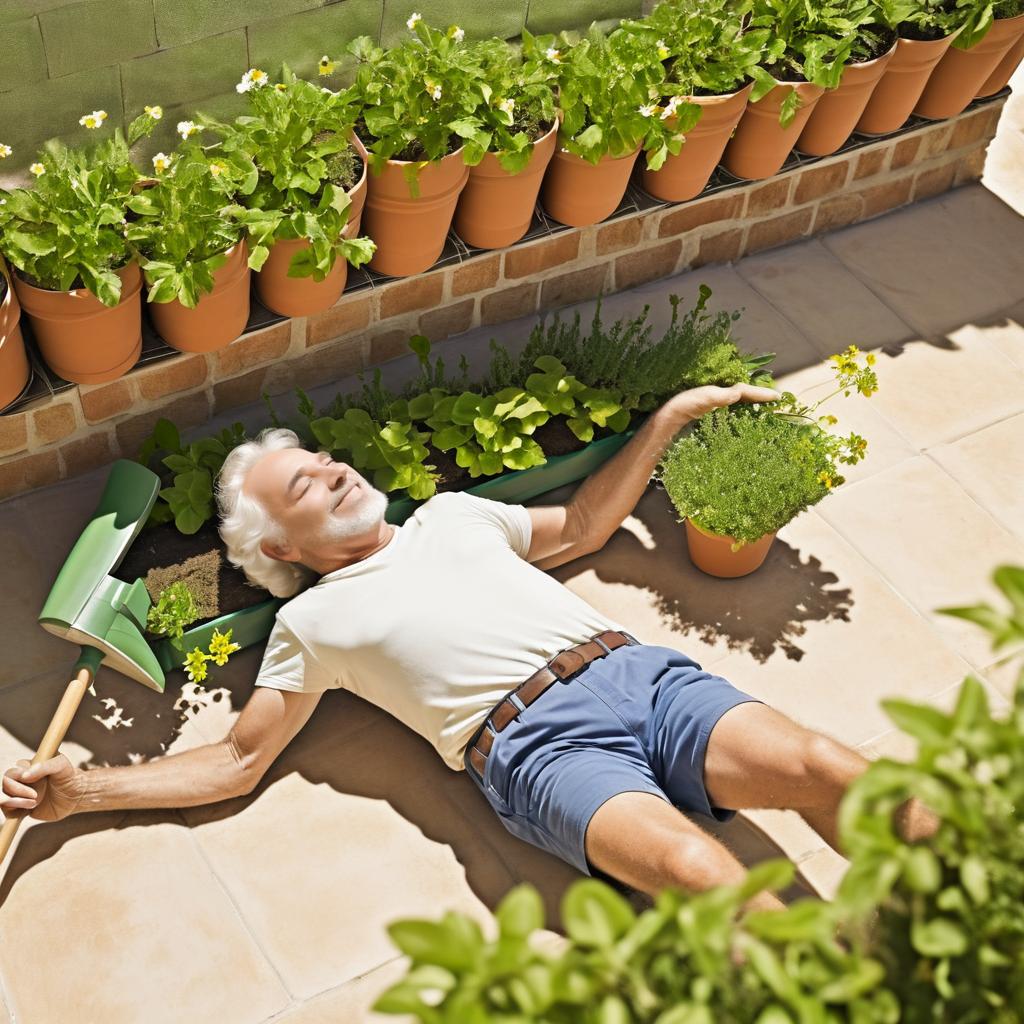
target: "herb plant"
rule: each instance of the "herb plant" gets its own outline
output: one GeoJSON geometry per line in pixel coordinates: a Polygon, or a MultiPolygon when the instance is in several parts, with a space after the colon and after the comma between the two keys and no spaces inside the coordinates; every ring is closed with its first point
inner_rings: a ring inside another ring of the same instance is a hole
{"type": "MultiPolygon", "coordinates": [[[[118,305],[122,283],[116,272],[133,258],[125,237],[127,207],[139,175],[130,158],[130,146],[149,134],[161,112],[159,107],[153,107],[130,124],[127,140],[118,128],[109,138],[89,147],[69,148],[57,142],[48,143],[39,160],[29,168],[36,177],[34,187],[0,191],[0,250],[30,283],[60,292],[83,286],[107,306],[118,305]]],[[[80,119],[91,130],[101,130],[107,114],[97,110],[80,119]]]]}
{"type": "Polygon", "coordinates": [[[157,602],[151,606],[147,616],[147,629],[154,634],[168,637],[172,642],[180,641],[185,628],[200,618],[194,594],[184,582],[175,582],[163,589],[158,596],[157,602]]]}

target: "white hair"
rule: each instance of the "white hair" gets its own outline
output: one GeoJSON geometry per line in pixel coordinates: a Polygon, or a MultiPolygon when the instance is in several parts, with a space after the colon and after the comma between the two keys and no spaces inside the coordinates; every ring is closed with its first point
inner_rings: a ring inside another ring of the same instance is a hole
{"type": "Polygon", "coordinates": [[[269,453],[302,446],[295,432],[280,428],[271,428],[262,431],[256,440],[245,442],[230,452],[224,463],[217,482],[217,500],[221,517],[219,531],[231,563],[242,570],[250,582],[266,589],[277,597],[291,597],[313,581],[315,573],[300,564],[275,560],[262,552],[261,545],[264,541],[275,543],[285,538],[281,527],[267,512],[261,503],[242,492],[245,477],[258,460],[269,453]]]}

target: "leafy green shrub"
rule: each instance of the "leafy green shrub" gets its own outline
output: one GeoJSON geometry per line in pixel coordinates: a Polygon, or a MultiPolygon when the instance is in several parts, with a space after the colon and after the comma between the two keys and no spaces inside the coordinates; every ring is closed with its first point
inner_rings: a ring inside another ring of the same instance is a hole
{"type": "Polygon", "coordinates": [[[147,616],[147,630],[154,634],[167,637],[173,641],[180,641],[186,627],[200,618],[194,594],[184,582],[175,582],[163,589],[158,596],[157,602],[151,606],[147,616]]]}

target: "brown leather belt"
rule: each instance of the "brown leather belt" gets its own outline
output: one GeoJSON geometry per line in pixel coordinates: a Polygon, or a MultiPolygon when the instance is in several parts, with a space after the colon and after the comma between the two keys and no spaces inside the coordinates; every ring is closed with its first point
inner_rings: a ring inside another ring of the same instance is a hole
{"type": "Polygon", "coordinates": [[[571,677],[592,661],[604,657],[621,646],[639,643],[626,633],[615,631],[604,631],[586,642],[562,651],[495,705],[472,743],[469,758],[474,769],[483,777],[486,759],[492,747],[494,734],[487,728],[488,721],[493,725],[495,732],[501,732],[519,715],[520,709],[510,698],[513,693],[527,707],[545,692],[554,682],[571,677]]]}

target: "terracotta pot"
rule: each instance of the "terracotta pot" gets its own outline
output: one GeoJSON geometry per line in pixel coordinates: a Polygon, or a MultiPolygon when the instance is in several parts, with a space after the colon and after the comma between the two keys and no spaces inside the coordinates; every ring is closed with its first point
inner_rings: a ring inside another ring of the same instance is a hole
{"type": "Polygon", "coordinates": [[[862,134],[877,135],[896,131],[908,120],[924,89],[932,72],[949,48],[957,32],[937,40],[918,40],[898,38],[896,50],[872,93],[864,112],[857,123],[856,130],[862,134]]]}
{"type": "Polygon", "coordinates": [[[1024,30],[1024,14],[1013,18],[995,20],[988,32],[978,43],[966,50],[950,47],[935,68],[913,113],[931,119],[949,118],[958,115],[966,108],[1024,30]]]}
{"type": "Polygon", "coordinates": [[[999,64],[979,90],[977,94],[978,99],[991,96],[1003,89],[1009,82],[1015,71],[1024,59],[1024,27],[1022,27],[1022,34],[1010,48],[999,64]]]}
{"type": "Polygon", "coordinates": [[[608,217],[619,205],[625,193],[634,164],[640,151],[639,146],[632,154],[619,158],[605,156],[595,165],[558,147],[545,175],[541,192],[541,203],[546,213],[559,222],[570,226],[581,227],[596,223],[608,217]]]}
{"type": "Polygon", "coordinates": [[[514,174],[504,170],[495,154],[487,153],[479,164],[470,168],[468,182],[459,199],[454,222],[455,233],[470,245],[485,249],[496,249],[511,245],[523,237],[529,227],[545,172],[555,150],[558,127],[557,121],[546,134],[534,142],[530,161],[524,169],[514,174]]]}
{"type": "Polygon", "coordinates": [[[651,195],[667,201],[685,201],[696,197],[703,190],[720,160],[731,135],[746,109],[747,99],[752,88],[752,83],[735,92],[714,96],[690,96],[687,100],[702,107],[699,121],[685,136],[685,141],[679,154],[668,158],[658,171],[642,170],[643,187],[651,195]]]}
{"type": "Polygon", "coordinates": [[[781,169],[824,91],[822,87],[806,83],[780,83],[758,102],[749,102],[734,135],[724,151],[723,166],[736,177],[755,180],[770,177],[781,169]],[[783,102],[794,89],[800,97],[801,105],[790,125],[784,128],[779,124],[779,113],[783,102]]]}
{"type": "Polygon", "coordinates": [[[30,319],[36,341],[47,364],[63,379],[80,384],[103,383],[121,376],[134,366],[141,352],[141,301],[142,275],[137,263],[131,262],[117,272],[122,282],[121,299],[116,307],[106,307],[85,288],[62,292],[38,288],[14,275],[14,286],[23,309],[30,319]]]}
{"type": "Polygon", "coordinates": [[[687,518],[685,525],[690,558],[697,568],[710,575],[723,578],[734,578],[750,574],[762,565],[775,538],[775,532],[768,534],[753,542],[744,545],[736,552],[732,551],[733,538],[710,533],[687,518]]]}
{"type": "Polygon", "coordinates": [[[463,163],[461,148],[439,161],[427,164],[419,173],[419,197],[412,197],[404,172],[409,162],[389,160],[380,174],[370,173],[364,217],[365,231],[377,245],[377,251],[368,266],[379,273],[395,277],[409,276],[428,270],[441,255],[459,196],[468,179],[469,168],[463,163]]]}
{"type": "Polygon", "coordinates": [[[248,320],[250,304],[249,287],[251,273],[247,264],[248,250],[246,241],[242,240],[227,251],[228,260],[213,272],[214,290],[200,297],[195,308],[191,310],[176,299],[163,303],[149,303],[148,308],[157,332],[167,344],[183,352],[207,352],[225,347],[240,336],[248,320]]]}
{"type": "Polygon", "coordinates": [[[815,156],[825,156],[836,152],[849,138],[865,110],[873,92],[896,51],[897,42],[883,55],[873,60],[847,64],[844,68],[840,84],[836,89],[826,91],[817,103],[797,141],[796,147],[800,152],[815,156]]]}
{"type": "Polygon", "coordinates": [[[5,264],[0,259],[0,275],[5,283],[5,293],[0,303],[0,409],[7,407],[23,393],[29,382],[30,370],[20,326],[20,307],[5,264]]]}
{"type": "MultiPolygon", "coordinates": [[[[310,277],[288,277],[288,271],[293,257],[298,251],[310,248],[306,239],[284,239],[275,241],[262,268],[255,276],[256,291],[261,302],[270,310],[290,317],[307,316],[329,308],[335,304],[343,292],[347,282],[348,262],[339,256],[325,279],[319,282],[310,277]]],[[[348,221],[342,233],[345,239],[358,237],[367,189],[367,170],[365,152],[361,144],[356,142],[363,158],[363,171],[359,180],[349,193],[350,205],[348,221]]]]}

